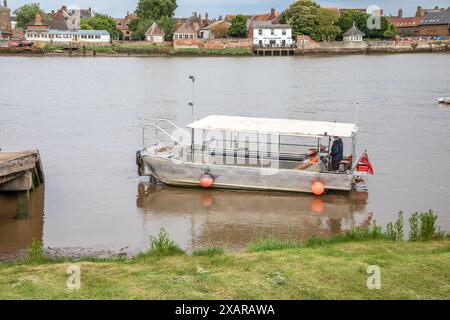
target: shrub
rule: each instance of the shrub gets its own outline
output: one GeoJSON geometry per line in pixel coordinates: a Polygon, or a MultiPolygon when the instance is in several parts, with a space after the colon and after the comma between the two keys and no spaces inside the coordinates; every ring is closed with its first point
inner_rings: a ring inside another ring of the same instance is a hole
{"type": "Polygon", "coordinates": [[[44,257],[44,251],[42,242],[33,239],[31,246],[28,251],[28,260],[32,262],[34,262],[42,260],[44,257]]]}
{"type": "Polygon", "coordinates": [[[312,236],[305,241],[304,246],[307,247],[312,247],[323,246],[324,244],[323,240],[322,240],[317,236],[312,236]]]}
{"type": "Polygon", "coordinates": [[[419,215],[420,225],[420,238],[423,240],[430,240],[442,237],[443,235],[441,231],[437,228],[436,223],[438,216],[434,214],[435,213],[431,210],[427,211],[429,212],[422,213],[419,215]]]}
{"type": "Polygon", "coordinates": [[[416,241],[420,238],[419,221],[419,213],[415,212],[409,219],[410,231],[409,237],[410,241],[416,241]]]}
{"type": "Polygon", "coordinates": [[[163,228],[161,228],[159,234],[156,236],[150,236],[150,250],[148,251],[148,255],[159,255],[164,256],[177,255],[184,254],[184,251],[177,246],[174,241],[169,238],[167,231],[163,228]]]}

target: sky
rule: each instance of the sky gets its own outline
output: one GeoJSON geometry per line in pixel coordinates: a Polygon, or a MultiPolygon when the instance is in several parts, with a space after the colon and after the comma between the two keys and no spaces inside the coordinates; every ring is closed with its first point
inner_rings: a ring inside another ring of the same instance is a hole
{"type": "MultiPolygon", "coordinates": [[[[217,17],[220,15],[236,13],[249,14],[254,14],[268,12],[273,7],[280,11],[284,10],[293,0],[177,0],[178,8],[176,12],[177,17],[189,16],[194,11],[203,14],[208,11],[210,17],[217,17]]],[[[131,12],[135,10],[138,0],[8,0],[8,6],[14,10],[18,7],[24,4],[34,2],[40,3],[42,8],[47,11],[55,10],[64,4],[68,6],[72,5],[76,5],[82,8],[92,7],[95,12],[104,13],[114,17],[121,17],[126,15],[127,11],[131,12]]],[[[315,0],[324,7],[331,7],[366,8],[372,5],[376,5],[385,10],[385,14],[391,14],[396,15],[399,8],[403,8],[405,16],[413,16],[418,5],[429,8],[436,6],[445,7],[450,7],[450,0],[315,0]]]]}

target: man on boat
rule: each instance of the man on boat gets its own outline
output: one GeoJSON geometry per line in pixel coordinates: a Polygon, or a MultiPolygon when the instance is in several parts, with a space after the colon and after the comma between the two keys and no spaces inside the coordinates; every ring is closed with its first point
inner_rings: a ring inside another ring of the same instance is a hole
{"type": "Polygon", "coordinates": [[[332,170],[337,171],[335,170],[339,170],[339,167],[340,163],[343,159],[344,147],[343,142],[341,138],[336,136],[332,138],[335,140],[333,142],[331,151],[332,163],[332,170]]]}

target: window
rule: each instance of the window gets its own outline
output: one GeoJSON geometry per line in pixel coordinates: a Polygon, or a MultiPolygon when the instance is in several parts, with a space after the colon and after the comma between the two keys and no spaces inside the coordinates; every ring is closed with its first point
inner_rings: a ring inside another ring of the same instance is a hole
{"type": "Polygon", "coordinates": [[[187,34],[185,34],[184,37],[184,39],[189,39],[189,35],[187,34]]]}
{"type": "Polygon", "coordinates": [[[259,36],[262,36],[263,35],[263,31],[264,30],[260,29],[258,31],[259,36]]]}
{"type": "Polygon", "coordinates": [[[275,30],[273,29],[271,29],[271,35],[274,36],[275,34],[275,30]]]}
{"type": "Polygon", "coordinates": [[[194,35],[192,34],[190,34],[189,38],[192,39],[194,38],[194,35]]]}
{"type": "Polygon", "coordinates": [[[287,30],[286,29],[282,29],[282,35],[285,36],[286,36],[287,32],[287,30]]]}

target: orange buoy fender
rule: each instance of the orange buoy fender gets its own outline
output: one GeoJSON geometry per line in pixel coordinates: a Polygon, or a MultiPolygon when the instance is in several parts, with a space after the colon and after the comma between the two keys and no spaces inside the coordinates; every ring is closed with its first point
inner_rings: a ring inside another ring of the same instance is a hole
{"type": "Polygon", "coordinates": [[[311,190],[313,194],[319,196],[325,193],[325,187],[323,183],[318,181],[317,181],[313,183],[311,187],[311,190]]]}
{"type": "Polygon", "coordinates": [[[204,174],[200,179],[200,185],[201,187],[206,189],[212,187],[214,180],[212,176],[208,174],[204,174]]]}
{"type": "Polygon", "coordinates": [[[322,214],[324,212],[325,208],[323,201],[319,198],[315,198],[311,201],[310,206],[310,208],[312,212],[314,212],[318,214],[322,214]]]}

